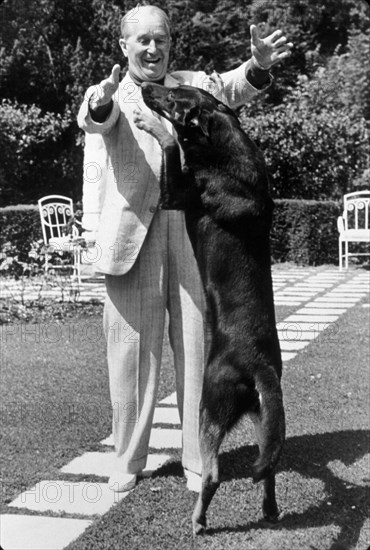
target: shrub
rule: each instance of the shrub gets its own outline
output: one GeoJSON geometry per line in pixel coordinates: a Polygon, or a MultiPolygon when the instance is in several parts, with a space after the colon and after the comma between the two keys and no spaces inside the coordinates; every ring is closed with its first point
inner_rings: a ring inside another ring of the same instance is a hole
{"type": "Polygon", "coordinates": [[[271,236],[272,259],[276,262],[282,262],[289,261],[304,265],[317,265],[338,262],[338,244],[337,217],[341,213],[339,204],[333,201],[291,200],[275,200],[275,206],[271,236]]]}
{"type": "Polygon", "coordinates": [[[28,255],[32,243],[42,239],[42,232],[38,207],[33,205],[18,205],[14,206],[10,206],[0,209],[0,250],[4,249],[6,243],[10,243],[17,251],[20,261],[27,261],[28,255]]]}
{"type": "Polygon", "coordinates": [[[298,98],[296,103],[284,103],[274,108],[270,112],[251,117],[243,116],[243,127],[262,149],[271,175],[272,191],[273,196],[280,198],[305,199],[319,200],[324,199],[340,199],[344,194],[353,190],[353,181],[366,165],[368,152],[369,132],[364,118],[355,120],[343,111],[339,111],[322,108],[320,112],[313,111],[298,98]]]}
{"type": "Polygon", "coordinates": [[[369,190],[370,188],[370,168],[366,168],[363,172],[359,174],[357,178],[354,181],[354,191],[357,190],[359,191],[364,190],[369,190]]]}
{"type": "Polygon", "coordinates": [[[34,202],[38,197],[52,193],[69,194],[75,196],[82,184],[82,158],[79,168],[76,159],[81,152],[75,145],[73,134],[73,118],[71,113],[67,111],[64,116],[51,113],[42,113],[41,109],[33,105],[29,106],[3,100],[0,104],[0,146],[2,153],[2,163],[0,169],[0,201],[4,204],[13,204],[34,202]]]}

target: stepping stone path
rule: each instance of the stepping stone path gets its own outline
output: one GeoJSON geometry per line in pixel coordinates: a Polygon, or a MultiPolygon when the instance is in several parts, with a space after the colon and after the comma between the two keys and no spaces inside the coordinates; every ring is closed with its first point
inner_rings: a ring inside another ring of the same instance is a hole
{"type": "MultiPolygon", "coordinates": [[[[94,520],[126,497],[130,492],[116,493],[109,488],[108,484],[84,481],[70,482],[71,475],[93,475],[106,478],[117,468],[116,457],[112,449],[113,441],[111,436],[101,441],[101,452],[88,452],[66,464],[60,471],[68,476],[68,481],[58,480],[44,480],[22,493],[9,504],[9,511],[23,513],[10,513],[1,515],[1,547],[5,550],[61,550],[83,533],[94,520]]],[[[273,268],[275,305],[298,306],[297,310],[277,325],[284,367],[288,369],[290,361],[324,331],[335,337],[337,321],[346,311],[360,301],[370,292],[370,273],[357,270],[341,272],[334,268],[297,268],[283,269],[273,268]]],[[[155,412],[149,447],[155,451],[149,455],[147,467],[143,474],[149,475],[172,458],[167,452],[171,449],[181,447],[180,419],[176,407],[176,394],[174,393],[159,402],[155,412]]],[[[65,289],[65,299],[83,301],[104,300],[105,293],[104,284],[84,283],[77,294],[65,289]]],[[[36,299],[40,294],[40,288],[33,287],[25,289],[17,282],[2,282],[0,288],[0,298],[19,297],[21,291],[25,299],[36,299]]],[[[57,288],[42,288],[42,297],[61,298],[61,291],[57,288]]],[[[369,303],[362,306],[369,307],[369,303]]]]}
{"type": "Polygon", "coordinates": [[[26,281],[4,280],[0,281],[0,299],[13,299],[19,303],[22,299],[27,300],[39,300],[41,295],[43,299],[52,299],[57,301],[74,302],[104,301],[106,292],[105,291],[104,278],[99,278],[92,280],[95,282],[83,281],[80,287],[75,283],[67,282],[59,284],[52,281],[47,282],[44,280],[32,281],[26,281]]]}

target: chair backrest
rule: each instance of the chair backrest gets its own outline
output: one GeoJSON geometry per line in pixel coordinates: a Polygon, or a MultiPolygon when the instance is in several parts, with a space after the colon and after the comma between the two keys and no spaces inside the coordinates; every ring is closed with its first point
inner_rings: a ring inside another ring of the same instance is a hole
{"type": "Polygon", "coordinates": [[[61,237],[63,236],[63,230],[68,222],[73,216],[73,201],[68,197],[57,195],[50,195],[42,198],[38,201],[43,235],[44,243],[48,245],[50,238],[61,237]]]}
{"type": "Polygon", "coordinates": [[[343,216],[346,221],[346,229],[369,229],[369,215],[370,195],[370,191],[364,191],[353,192],[345,195],[343,198],[344,202],[344,209],[343,216]]]}

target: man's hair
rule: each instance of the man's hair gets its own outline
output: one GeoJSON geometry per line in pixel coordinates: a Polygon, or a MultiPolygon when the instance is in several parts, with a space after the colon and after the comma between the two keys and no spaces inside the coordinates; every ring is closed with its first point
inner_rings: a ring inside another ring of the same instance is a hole
{"type": "Polygon", "coordinates": [[[142,3],[138,3],[137,6],[128,11],[121,19],[121,35],[124,39],[126,30],[128,25],[138,22],[140,8],[150,8],[150,11],[157,12],[163,19],[167,31],[169,36],[171,36],[170,23],[168,15],[160,8],[144,2],[142,3]]]}

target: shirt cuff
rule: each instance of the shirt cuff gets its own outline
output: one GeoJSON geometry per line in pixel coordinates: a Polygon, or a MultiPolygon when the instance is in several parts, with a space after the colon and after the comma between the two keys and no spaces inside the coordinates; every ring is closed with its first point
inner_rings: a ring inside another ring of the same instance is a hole
{"type": "Polygon", "coordinates": [[[245,68],[245,76],[248,81],[252,86],[258,90],[264,90],[271,86],[273,79],[273,77],[268,69],[262,68],[252,57],[250,61],[245,68]]]}
{"type": "Polygon", "coordinates": [[[94,122],[98,122],[102,123],[106,121],[109,117],[112,111],[113,107],[113,100],[111,99],[109,103],[105,105],[101,106],[98,106],[98,108],[96,112],[92,107],[92,103],[90,100],[88,104],[90,116],[94,122]]]}
{"type": "Polygon", "coordinates": [[[84,100],[80,108],[77,119],[79,127],[86,132],[91,133],[99,133],[103,134],[109,132],[114,125],[117,120],[119,116],[120,110],[118,103],[113,99],[113,105],[111,110],[105,121],[100,123],[95,121],[92,117],[89,107],[89,102],[93,94],[94,88],[93,86],[86,92],[84,100]]]}

